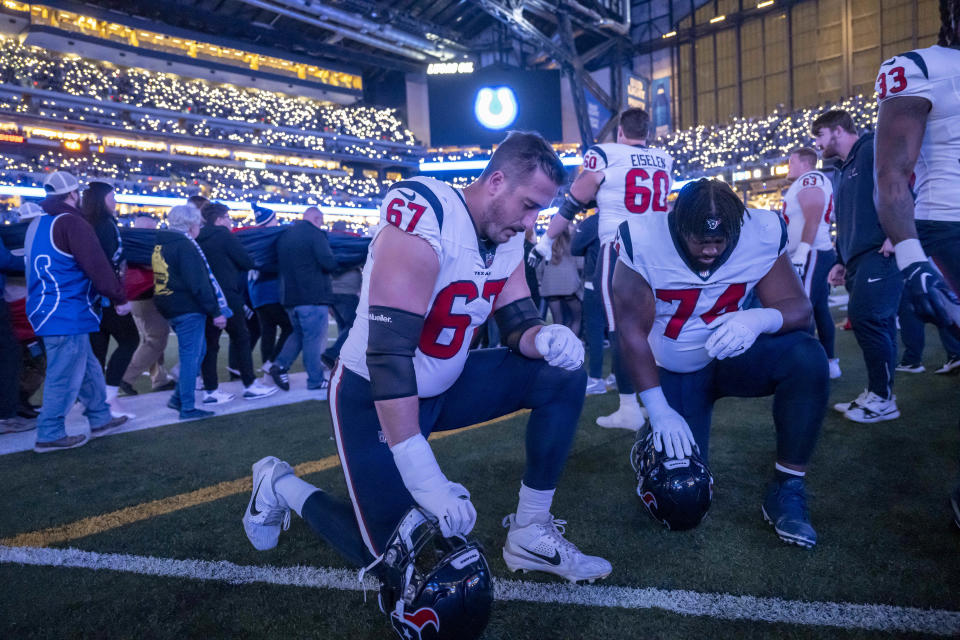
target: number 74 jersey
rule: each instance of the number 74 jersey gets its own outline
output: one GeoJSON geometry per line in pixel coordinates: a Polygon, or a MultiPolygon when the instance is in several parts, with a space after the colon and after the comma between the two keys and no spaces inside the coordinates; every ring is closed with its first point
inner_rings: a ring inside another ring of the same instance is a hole
{"type": "Polygon", "coordinates": [[[393,184],[386,194],[380,209],[381,219],[374,231],[363,273],[363,279],[356,317],[340,356],[346,368],[369,380],[366,355],[369,326],[369,288],[376,257],[377,237],[386,226],[392,225],[427,242],[435,252],[440,265],[414,361],[419,397],[431,397],[443,393],[457,380],[463,369],[474,333],[489,317],[496,299],[509,277],[523,261],[523,235],[519,233],[501,245],[481,245],[475,227],[459,190],[434,178],[416,177],[393,184]]]}
{"type": "Polygon", "coordinates": [[[700,370],[712,361],[704,346],[713,330],[706,326],[724,313],[738,311],[759,280],[767,274],[784,250],[786,243],[786,228],[777,214],[766,210],[747,210],[739,236],[707,271],[696,271],[685,257],[684,243],[671,223],[672,214],[659,214],[632,217],[620,226],[615,246],[623,265],[640,274],[650,286],[655,297],[655,318],[648,339],[658,365],[672,372],[685,373],[700,370]]]}
{"type": "Polygon", "coordinates": [[[598,211],[598,233],[601,244],[613,243],[618,226],[634,214],[667,212],[667,197],[671,189],[673,157],[663,150],[639,145],[635,146],[617,143],[605,143],[591,147],[584,155],[583,170],[602,173],[604,177],[596,196],[598,211]]]}

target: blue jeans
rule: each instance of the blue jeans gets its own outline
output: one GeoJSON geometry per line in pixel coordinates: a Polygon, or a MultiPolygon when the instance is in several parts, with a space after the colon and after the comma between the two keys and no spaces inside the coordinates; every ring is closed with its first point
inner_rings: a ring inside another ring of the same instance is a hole
{"type": "Polygon", "coordinates": [[[288,370],[302,349],[303,353],[303,362],[308,376],[307,389],[319,388],[324,381],[322,357],[327,341],[328,307],[324,305],[300,305],[286,308],[293,327],[293,332],[286,341],[275,362],[281,369],[288,370]]]}
{"type": "Polygon", "coordinates": [[[171,318],[169,322],[177,336],[180,365],[180,373],[177,386],[173,393],[172,399],[173,403],[179,403],[181,411],[187,411],[195,408],[195,393],[196,379],[205,351],[205,331],[206,315],[199,313],[188,313],[171,318]]]}
{"type": "Polygon", "coordinates": [[[47,358],[46,374],[43,396],[43,405],[37,423],[37,442],[51,442],[66,436],[65,417],[78,398],[85,407],[84,413],[92,427],[102,426],[112,419],[109,405],[106,400],[105,380],[102,368],[91,347],[88,334],[42,336],[47,358]]]}

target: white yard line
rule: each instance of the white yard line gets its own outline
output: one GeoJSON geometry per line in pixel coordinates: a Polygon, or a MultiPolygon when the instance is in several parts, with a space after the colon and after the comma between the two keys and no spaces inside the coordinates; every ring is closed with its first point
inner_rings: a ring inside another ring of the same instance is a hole
{"type": "MultiPolygon", "coordinates": [[[[960,635],[960,612],[897,606],[827,602],[812,602],[678,590],[591,585],[575,585],[499,579],[495,581],[496,600],[539,603],[557,603],[609,608],[638,609],[654,608],[674,613],[732,620],[884,631],[893,633],[912,632],[942,635],[960,635]]],[[[262,583],[302,587],[357,591],[363,588],[357,578],[357,572],[351,570],[301,566],[291,567],[245,566],[223,561],[185,560],[121,554],[107,554],[71,549],[0,546],[0,564],[14,564],[106,570],[157,576],[224,582],[232,584],[262,583]]],[[[368,576],[365,588],[375,592],[375,581],[368,576]]]]}

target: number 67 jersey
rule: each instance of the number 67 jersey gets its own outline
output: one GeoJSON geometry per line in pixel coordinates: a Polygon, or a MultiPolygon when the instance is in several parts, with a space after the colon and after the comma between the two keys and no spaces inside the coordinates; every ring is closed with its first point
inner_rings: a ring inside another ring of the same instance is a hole
{"type": "Polygon", "coordinates": [[[393,184],[385,195],[380,211],[381,219],[374,232],[363,274],[363,281],[355,321],[341,351],[343,365],[369,381],[369,374],[366,362],[370,279],[376,260],[377,237],[385,226],[392,225],[429,243],[437,255],[440,265],[414,361],[419,397],[432,397],[443,393],[457,380],[463,369],[474,333],[490,316],[496,298],[513,272],[523,262],[523,236],[519,233],[503,244],[482,246],[460,190],[432,178],[416,177],[393,184]]]}
{"type": "Polygon", "coordinates": [[[633,217],[620,226],[616,243],[620,262],[642,276],[650,286],[655,297],[655,318],[648,339],[658,365],[672,372],[687,373],[703,369],[711,360],[704,345],[713,331],[706,326],[722,314],[740,310],[745,299],[759,281],[768,273],[784,250],[786,243],[786,229],[778,215],[766,210],[747,209],[739,235],[707,271],[697,271],[686,258],[685,244],[671,222],[673,213],[633,217]]]}

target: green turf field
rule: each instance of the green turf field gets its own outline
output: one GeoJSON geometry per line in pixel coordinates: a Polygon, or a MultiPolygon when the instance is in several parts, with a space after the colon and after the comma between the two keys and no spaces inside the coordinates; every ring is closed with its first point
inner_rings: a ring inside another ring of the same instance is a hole
{"type": "MultiPolygon", "coordinates": [[[[714,416],[711,463],[716,482],[715,500],[707,520],[693,532],[673,533],[660,528],[641,511],[627,457],[633,434],[596,428],[594,418],[615,408],[616,394],[587,398],[580,430],[554,504],[555,516],[568,520],[567,537],[589,552],[609,558],[615,568],[603,586],[691,591],[701,604],[718,594],[810,602],[847,603],[942,610],[943,628],[920,627],[931,633],[960,629],[960,531],[951,525],[947,496],[957,473],[960,378],[927,374],[897,376],[897,396],[904,418],[878,425],[856,425],[829,411],[809,478],[812,518],[822,540],[814,551],[782,544],[760,515],[760,495],[772,470],[774,442],[769,399],[719,401],[714,416]]],[[[344,497],[342,472],[328,458],[335,454],[326,403],[308,402],[103,438],[80,449],[42,457],[30,452],[0,457],[0,536],[4,543],[173,560],[224,561],[244,566],[341,568],[347,566],[296,517],[275,551],[258,553],[247,542],[240,523],[249,491],[249,466],[263,455],[274,454],[294,464],[322,461],[306,479],[344,497]],[[155,515],[149,503],[184,494],[188,497],[169,502],[155,515]],[[40,536],[12,538],[65,525],[40,536]]],[[[138,575],[133,559],[121,559],[122,570],[0,564],[0,638],[203,638],[240,637],[391,638],[372,591],[365,602],[360,591],[138,575]]],[[[474,535],[485,545],[495,577],[532,584],[533,602],[497,601],[485,638],[701,638],[910,636],[904,629],[883,632],[855,623],[835,625],[757,621],[791,619],[791,602],[764,605],[773,618],[750,614],[738,620],[722,606],[690,616],[657,608],[624,608],[616,593],[588,587],[553,589],[563,593],[598,594],[593,606],[537,601],[562,581],[541,574],[509,575],[499,553],[504,534],[499,520],[514,509],[523,463],[523,415],[447,437],[433,444],[446,475],[470,488],[479,516],[474,535]]],[[[864,374],[852,334],[840,331],[837,336],[844,376],[834,384],[831,402],[852,399],[863,388],[864,374]]],[[[941,365],[942,351],[931,331],[927,368],[941,365]]],[[[829,622],[832,604],[815,606],[829,622]]],[[[668,591],[667,600],[680,602],[676,591],[668,591]]]]}

